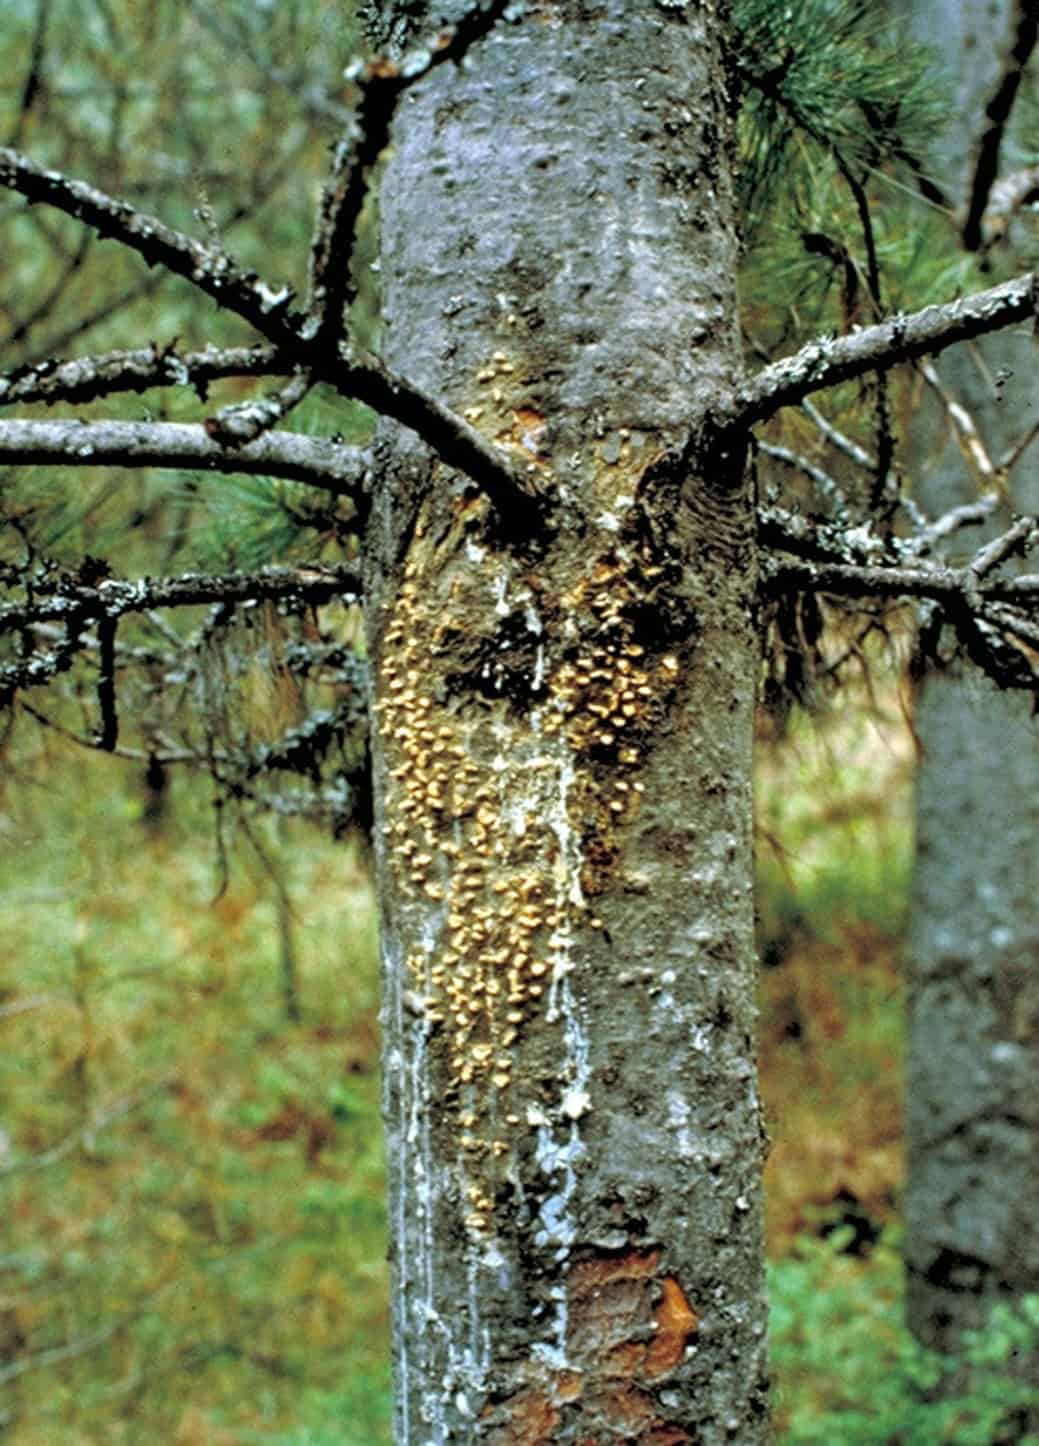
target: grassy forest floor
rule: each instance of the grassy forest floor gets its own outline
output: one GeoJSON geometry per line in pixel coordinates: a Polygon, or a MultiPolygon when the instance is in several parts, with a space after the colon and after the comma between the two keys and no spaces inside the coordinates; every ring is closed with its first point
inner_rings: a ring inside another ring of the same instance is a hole
{"type": "MultiPolygon", "coordinates": [[[[257,825],[263,856],[242,837],[230,841],[224,881],[205,787],[180,778],[160,810],[127,764],[91,757],[22,721],[8,747],[0,816],[0,894],[4,939],[0,970],[0,1332],[1,1436],[16,1445],[171,1442],[179,1446],[378,1446],[389,1438],[388,1323],[379,1095],[375,921],[362,852],[300,823],[257,825]],[[300,1018],[288,1018],[290,977],[297,982],[300,1018]]],[[[778,1440],[795,1443],[998,1441],[980,1407],[941,1418],[913,1401],[914,1384],[927,1375],[900,1328],[897,1204],[901,1175],[901,941],[910,853],[910,737],[896,707],[890,717],[793,728],[760,750],[759,819],[763,1079],[773,1148],[767,1171],[778,1440]]]]}

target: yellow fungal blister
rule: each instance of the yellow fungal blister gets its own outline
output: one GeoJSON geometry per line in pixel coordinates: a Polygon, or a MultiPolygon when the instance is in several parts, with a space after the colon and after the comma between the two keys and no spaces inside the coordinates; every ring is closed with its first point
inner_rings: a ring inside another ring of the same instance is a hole
{"type": "MultiPolygon", "coordinates": [[[[533,1031],[553,1026],[560,981],[579,976],[584,950],[597,959],[603,922],[590,905],[615,865],[625,827],[643,805],[644,786],[639,780],[643,743],[681,675],[678,658],[638,634],[639,599],[648,571],[646,558],[614,552],[588,559],[583,575],[554,605],[579,623],[554,633],[537,622],[537,679],[525,704],[494,697],[495,648],[483,690],[444,689],[441,654],[462,647],[480,588],[488,624],[535,606],[512,560],[496,554],[481,532],[466,570],[454,569],[439,528],[419,523],[383,646],[385,661],[378,667],[375,706],[386,765],[388,854],[399,891],[403,933],[412,940],[405,964],[415,994],[425,1001],[418,1019],[444,1069],[444,1100],[458,1124],[470,1178],[478,1178],[465,1224],[477,1233],[492,1226],[494,1181],[513,1145],[501,1136],[501,1120],[518,1127],[529,1104],[522,1066],[524,1041],[533,1031]],[[521,1108],[506,1115],[500,1097],[521,1108]]],[[[506,405],[504,445],[530,447],[543,418],[506,405]]],[[[514,362],[502,352],[480,372],[480,383],[506,382],[514,362]]],[[[480,419],[483,401],[466,415],[480,419]]],[[[497,386],[479,394],[493,401],[497,386]]]]}

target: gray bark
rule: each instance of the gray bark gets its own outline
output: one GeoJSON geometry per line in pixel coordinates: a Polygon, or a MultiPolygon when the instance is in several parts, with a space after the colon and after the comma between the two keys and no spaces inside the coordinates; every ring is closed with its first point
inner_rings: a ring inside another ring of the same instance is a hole
{"type": "MultiPolygon", "coordinates": [[[[911,967],[908,1054],[908,1177],[906,1195],[906,1249],[909,1324],[920,1341],[944,1351],[954,1350],[964,1330],[980,1324],[993,1304],[1039,1288],[1039,1052],[1039,734],[1029,698],[1002,694],[967,670],[927,678],[919,700],[917,726],[924,752],[917,783],[917,854],[910,941],[911,967]]],[[[967,200],[971,141],[980,129],[1008,36],[1009,6],[1002,0],[915,0],[905,7],[923,39],[942,35],[942,60],[950,73],[957,121],[937,143],[933,160],[939,181],[959,205],[967,200]]],[[[994,459],[1039,420],[1034,340],[1023,328],[942,358],[942,380],[970,412],[994,459]]],[[[920,463],[918,496],[933,513],[977,496],[977,488],[943,418],[927,407],[914,426],[914,448],[920,463]]],[[[1017,507],[1034,512],[1039,504],[1033,450],[1009,480],[1017,507]]],[[[1012,244],[993,253],[996,271],[1011,271],[1017,261],[1012,244]]],[[[996,513],[990,531],[1005,528],[1009,513],[996,513]]],[[[1025,1366],[1039,1378],[1039,1362],[1025,1366]]],[[[977,546],[976,531],[963,546],[977,546]]]]}
{"type": "MultiPolygon", "coordinates": [[[[532,539],[501,523],[485,498],[401,436],[385,440],[367,540],[369,632],[375,687],[378,866],[385,976],[385,1114],[390,1158],[397,1442],[763,1442],[767,1436],[750,844],[750,757],[756,650],[749,605],[754,579],[754,525],[740,461],[700,447],[681,476],[672,451],[737,381],[729,96],[713,7],[541,0],[476,47],[463,68],[445,67],[405,96],[381,196],[385,354],[514,456],[558,503],[549,533],[532,539]]],[[[383,6],[387,35],[398,36],[416,6],[383,6]]]]}

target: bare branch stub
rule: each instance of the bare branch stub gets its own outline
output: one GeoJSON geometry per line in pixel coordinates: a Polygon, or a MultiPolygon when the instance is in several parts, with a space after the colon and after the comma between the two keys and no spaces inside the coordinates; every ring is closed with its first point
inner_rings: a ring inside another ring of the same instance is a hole
{"type": "Polygon", "coordinates": [[[211,438],[223,445],[240,445],[251,442],[274,427],[307,396],[314,384],[314,378],[307,372],[299,371],[277,391],[266,397],[256,397],[224,407],[213,417],[206,419],[203,425],[211,438]]]}

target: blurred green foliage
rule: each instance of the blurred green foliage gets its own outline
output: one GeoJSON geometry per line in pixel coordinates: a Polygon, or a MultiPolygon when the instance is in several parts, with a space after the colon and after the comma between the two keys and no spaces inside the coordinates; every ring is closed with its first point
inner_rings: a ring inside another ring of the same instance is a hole
{"type": "Polygon", "coordinates": [[[8,1438],[17,1441],[243,1441],[333,1420],[340,1407],[357,1443],[387,1438],[387,1279],[378,1078],[375,920],[365,869],[354,845],[335,844],[306,824],[256,825],[290,877],[300,925],[299,1024],[283,1016],[274,890],[249,849],[232,849],[232,878],[219,899],[208,798],[190,779],[177,786],[160,830],[148,824],[140,781],[123,765],[99,759],[84,791],[78,760],[46,735],[21,730],[0,809],[0,906],[6,930],[0,977],[0,1126],[0,1379],[8,1438]],[[82,1351],[48,1365],[47,1352],[82,1351]]]}
{"type": "Polygon", "coordinates": [[[772,1359],[778,1382],[776,1417],[778,1438],[788,1446],[1013,1446],[1039,1446],[1039,1435],[1021,1435],[1015,1412],[1035,1403],[1035,1392],[1015,1377],[1014,1365],[1029,1360],[1039,1348],[1039,1296],[1025,1296],[1017,1308],[995,1306],[984,1330],[970,1332],[964,1353],[968,1377],[963,1393],[945,1401],[928,1399],[949,1363],[917,1346],[902,1324],[901,1275],[897,1232],[887,1232],[866,1264],[847,1254],[849,1232],[837,1232],[824,1241],[805,1236],[792,1253],[771,1268],[769,1277],[772,1359]]]}

